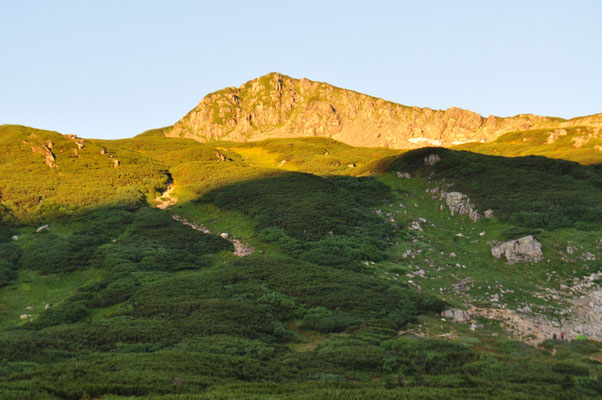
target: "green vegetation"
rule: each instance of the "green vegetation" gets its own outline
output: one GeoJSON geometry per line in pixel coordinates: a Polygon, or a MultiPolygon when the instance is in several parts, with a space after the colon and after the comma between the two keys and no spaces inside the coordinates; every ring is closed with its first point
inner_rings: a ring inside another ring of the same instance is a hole
{"type": "Polygon", "coordinates": [[[120,147],[114,147],[109,141],[84,141],[82,149],[73,141],[59,133],[12,125],[1,125],[0,130],[0,146],[3,150],[0,156],[0,174],[2,181],[0,188],[0,208],[5,209],[5,214],[15,220],[40,221],[78,212],[83,208],[93,207],[99,204],[109,204],[132,205],[141,204],[165,188],[168,178],[164,169],[157,161],[120,147]],[[47,147],[48,154],[52,154],[54,167],[47,165],[43,154],[37,153],[33,149],[43,149],[47,147]],[[115,169],[113,160],[119,160],[120,166],[115,169]]]}
{"type": "Polygon", "coordinates": [[[0,195],[7,215],[0,223],[0,399],[154,398],[159,399],[333,399],[448,399],[597,399],[601,394],[600,343],[592,340],[546,341],[536,347],[511,339],[497,320],[477,316],[478,330],[440,318],[439,312],[450,306],[464,308],[468,302],[487,308],[494,293],[508,309],[530,304],[534,311],[554,315],[562,304],[539,299],[536,294],[599,270],[599,260],[578,258],[587,252],[597,254],[600,226],[599,199],[601,195],[599,167],[535,157],[512,159],[439,149],[426,149],[404,153],[382,149],[356,149],[328,139],[290,139],[241,144],[219,142],[204,144],[185,139],[167,139],[152,130],[132,139],[112,141],[87,140],[74,159],[74,142],[55,133],[20,127],[0,127],[0,140],[9,149],[0,161],[2,176],[0,195]],[[510,239],[524,234],[533,234],[542,242],[547,261],[535,264],[519,263],[510,266],[491,257],[489,241],[510,239]],[[470,195],[479,210],[492,207],[497,217],[471,223],[465,216],[451,215],[425,191],[441,184],[470,195]],[[51,139],[58,168],[51,168],[30,147],[51,139]],[[180,203],[164,210],[148,207],[171,184],[180,203]],[[254,254],[243,257],[234,256],[232,238],[254,247],[254,254]],[[442,160],[426,167],[423,158],[435,152],[442,160]],[[413,173],[413,179],[397,179],[396,170],[413,173]],[[563,251],[574,243],[580,246],[570,258],[563,251]],[[408,228],[422,217],[422,232],[408,228]],[[36,233],[39,220],[50,226],[36,233]],[[108,154],[122,162],[116,169],[108,154]],[[213,233],[200,233],[199,223],[213,233]],[[28,203],[33,193],[42,197],[28,203]],[[453,289],[461,281],[466,287],[453,289]]]}
{"type": "Polygon", "coordinates": [[[492,209],[504,220],[523,227],[553,229],[568,227],[576,227],[582,229],[598,229],[602,223],[602,164],[587,166],[572,162],[532,156],[512,158],[486,156],[463,151],[459,152],[440,148],[423,148],[401,156],[379,161],[373,168],[381,170],[409,171],[426,177],[433,173],[438,182],[447,181],[448,191],[457,191],[468,194],[476,203],[479,210],[492,209]],[[424,158],[431,154],[439,155],[442,160],[429,167],[424,165],[424,158]]]}
{"type": "Polygon", "coordinates": [[[257,221],[258,236],[265,242],[273,243],[288,253],[307,261],[329,265],[337,265],[348,264],[358,260],[383,259],[392,228],[375,215],[367,211],[367,207],[374,206],[390,198],[388,186],[376,182],[373,178],[338,177],[326,179],[307,174],[292,173],[272,178],[246,181],[209,192],[198,201],[215,204],[223,209],[241,211],[257,221]]]}
{"type": "Polygon", "coordinates": [[[509,157],[515,157],[533,155],[543,156],[555,159],[562,159],[587,164],[599,164],[602,160],[602,141],[596,128],[584,126],[580,126],[561,129],[541,129],[512,132],[503,135],[491,143],[470,143],[454,147],[454,149],[470,151],[490,155],[497,155],[509,157]]]}

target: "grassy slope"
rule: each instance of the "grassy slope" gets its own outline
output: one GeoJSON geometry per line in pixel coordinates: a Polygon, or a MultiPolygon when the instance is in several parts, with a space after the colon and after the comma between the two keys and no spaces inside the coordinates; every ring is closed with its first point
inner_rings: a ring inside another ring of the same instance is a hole
{"type": "Polygon", "coordinates": [[[157,161],[121,147],[113,146],[111,142],[85,140],[83,149],[79,149],[75,143],[59,133],[12,125],[2,125],[0,129],[0,146],[3,150],[0,156],[0,175],[2,179],[0,190],[0,202],[18,219],[37,219],[50,218],[75,211],[80,208],[101,203],[136,203],[148,196],[153,196],[166,185],[167,176],[162,172],[162,167],[157,161]],[[32,147],[42,146],[50,140],[53,144],[52,152],[55,157],[56,169],[45,164],[43,155],[33,152],[32,147]],[[119,168],[115,168],[109,153],[120,162],[119,168]],[[101,155],[102,149],[110,152],[101,155]]]}
{"type": "Polygon", "coordinates": [[[599,132],[599,128],[583,127],[574,127],[565,129],[545,129],[511,132],[503,135],[493,142],[489,143],[470,143],[453,147],[454,149],[471,151],[491,155],[499,155],[511,157],[534,155],[544,156],[549,158],[569,160],[585,164],[598,164],[602,162],[602,138],[599,132]]]}
{"type": "MultiPolygon", "coordinates": [[[[595,271],[600,264],[572,259],[565,262],[553,246],[580,243],[583,251],[596,252],[594,241],[601,232],[569,228],[540,230],[538,235],[549,263],[506,265],[490,256],[487,241],[502,238],[514,229],[511,211],[474,224],[461,216],[451,216],[424,192],[437,184],[428,180],[430,171],[444,177],[472,196],[481,210],[486,197],[470,181],[482,179],[480,175],[464,175],[460,164],[476,160],[449,152],[458,165],[427,169],[409,161],[422,161],[422,152],[413,152],[402,158],[385,149],[356,149],[325,139],[283,140],[241,145],[228,143],[201,144],[185,140],[146,136],[120,141],[94,141],[92,145],[154,161],[172,175],[182,201],[171,210],[216,232],[226,232],[256,247],[255,255],[237,260],[215,236],[207,237],[172,221],[165,212],[141,208],[134,212],[112,207],[78,219],[52,219],[50,234],[34,234],[32,226],[23,226],[0,239],[8,243],[15,232],[25,255],[16,280],[0,290],[0,373],[4,398],[70,398],[135,396],[165,398],[335,398],[485,398],[594,398],[601,370],[591,357],[600,357],[599,344],[587,342],[558,346],[554,354],[509,340],[494,320],[477,332],[443,321],[434,312],[441,306],[428,295],[441,297],[451,305],[462,307],[467,299],[486,306],[501,287],[515,291],[502,296],[503,303],[514,308],[527,302],[549,314],[561,307],[532,298],[538,286],[556,288],[568,279],[595,271]],[[307,251],[316,251],[338,239],[338,246],[364,242],[377,226],[387,226],[389,236],[381,260],[358,257],[331,266],[319,257],[309,264],[289,238],[302,238],[307,251]],[[410,168],[417,178],[399,180],[393,172],[380,173],[376,180],[391,190],[353,178],[339,182],[325,176],[331,174],[362,175],[377,166],[410,168]],[[396,336],[399,329],[452,335],[453,340],[396,336]],[[43,255],[41,266],[26,259],[40,249],[54,249],[64,256],[43,255]],[[470,289],[462,294],[450,289],[450,285],[467,276],[474,280],[470,289]],[[71,272],[59,262],[64,259],[80,260],[87,248],[93,252],[71,272]],[[407,223],[421,217],[429,220],[421,234],[406,229],[407,223]],[[293,212],[299,204],[307,204],[316,215],[303,221],[293,212]],[[319,218],[323,226],[305,238],[308,223],[319,218]],[[424,268],[427,278],[407,279],[404,274],[424,268]],[[63,242],[48,235],[83,244],[77,248],[55,247],[63,242]],[[284,231],[277,241],[265,233],[266,227],[284,231]],[[32,323],[17,319],[32,304],[32,323]],[[277,218],[270,218],[270,203],[279,203],[277,218]],[[374,166],[371,159],[396,156],[374,166]],[[272,178],[279,191],[265,191],[272,178]],[[53,303],[52,312],[43,311],[41,303],[53,303]],[[319,178],[288,171],[311,172],[325,177],[319,178]],[[349,207],[362,219],[348,216],[349,207]],[[449,252],[458,254],[450,263],[449,252]]],[[[503,160],[486,158],[489,168],[511,168],[503,160]]],[[[525,203],[540,197],[540,192],[521,192],[525,203]]],[[[583,182],[565,181],[583,191],[583,182]]],[[[595,182],[586,180],[590,190],[598,190],[595,182]]]]}

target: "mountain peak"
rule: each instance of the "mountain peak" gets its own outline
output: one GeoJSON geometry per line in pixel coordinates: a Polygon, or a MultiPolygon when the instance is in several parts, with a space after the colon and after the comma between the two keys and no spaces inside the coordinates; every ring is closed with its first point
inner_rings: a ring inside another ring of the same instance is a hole
{"type": "Polygon", "coordinates": [[[354,146],[405,148],[415,148],[427,145],[448,146],[471,142],[489,142],[508,132],[532,129],[565,127],[581,124],[602,126],[601,119],[589,116],[568,121],[557,118],[523,114],[508,118],[490,116],[486,118],[469,110],[453,107],[443,110],[405,106],[367,95],[304,78],[296,79],[277,72],[272,72],[247,82],[238,87],[229,87],[209,94],[192,110],[175,125],[169,136],[194,138],[199,141],[221,140],[240,141],[252,141],[270,138],[319,136],[332,138],[354,146]]]}

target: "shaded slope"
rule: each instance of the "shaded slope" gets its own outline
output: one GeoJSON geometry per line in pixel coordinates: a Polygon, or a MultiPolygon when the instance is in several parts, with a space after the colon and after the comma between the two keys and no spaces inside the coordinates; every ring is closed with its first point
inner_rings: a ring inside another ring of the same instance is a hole
{"type": "Polygon", "coordinates": [[[439,148],[426,148],[412,151],[398,157],[393,157],[376,162],[373,169],[383,171],[387,170],[408,171],[429,178],[437,182],[448,191],[457,191],[468,194],[477,204],[481,210],[493,209],[499,217],[525,227],[553,229],[573,226],[585,229],[596,229],[602,222],[602,164],[587,166],[573,162],[533,156],[512,158],[477,154],[464,151],[456,151],[439,148]],[[441,159],[433,165],[426,165],[425,158],[432,154],[438,155],[441,159]]]}

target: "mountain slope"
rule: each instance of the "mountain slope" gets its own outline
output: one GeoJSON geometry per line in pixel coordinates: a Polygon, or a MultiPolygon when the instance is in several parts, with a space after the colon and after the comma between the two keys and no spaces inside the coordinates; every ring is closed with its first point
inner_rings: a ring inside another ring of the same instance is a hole
{"type": "Polygon", "coordinates": [[[584,126],[574,126],[576,127],[539,129],[506,133],[490,143],[469,143],[452,147],[455,149],[475,152],[492,155],[500,155],[511,157],[534,155],[544,156],[550,158],[561,159],[578,162],[584,164],[602,164],[602,136],[598,127],[584,126]]]}
{"type": "Polygon", "coordinates": [[[221,140],[244,141],[271,138],[320,136],[332,138],[354,146],[405,148],[415,148],[430,145],[450,146],[468,142],[489,142],[508,132],[532,129],[582,126],[602,127],[602,114],[566,120],[527,114],[506,118],[491,116],[485,118],[473,112],[453,107],[444,111],[405,106],[330,85],[305,79],[298,80],[278,73],[273,73],[250,81],[237,88],[231,87],[209,94],[165,135],[175,137],[189,137],[200,141],[221,140]]]}
{"type": "Polygon", "coordinates": [[[147,196],[152,196],[155,191],[164,188],[169,178],[157,161],[138,153],[116,146],[110,141],[101,141],[78,138],[74,135],[65,135],[55,132],[14,125],[0,125],[0,132],[0,207],[4,206],[16,219],[30,219],[37,215],[58,216],[84,207],[113,202],[122,204],[140,202],[147,196]]]}
{"type": "Polygon", "coordinates": [[[407,151],[357,148],[326,138],[272,139],[254,143],[206,142],[149,135],[117,141],[85,140],[80,150],[72,139],[53,132],[13,126],[4,132],[9,156],[2,158],[1,190],[19,188],[6,167],[15,159],[29,194],[43,189],[44,198],[87,210],[61,219],[46,214],[44,230],[28,222],[0,223],[0,398],[5,399],[208,399],[212,398],[385,399],[596,399],[601,394],[600,294],[600,167],[538,157],[505,158],[437,148],[407,151]],[[103,201],[108,192],[169,182],[179,201],[164,209],[152,208],[154,198],[130,204],[103,201]],[[544,259],[510,264],[492,254],[491,245],[528,234],[541,242],[544,259]],[[482,215],[490,207],[494,214],[474,222],[468,215],[450,213],[451,205],[441,197],[442,189],[459,191],[471,197],[464,202],[482,215]],[[236,241],[253,246],[253,254],[233,253],[236,241]],[[51,163],[31,146],[44,146],[55,155],[51,163]],[[546,340],[563,330],[571,342],[546,340]],[[85,190],[69,185],[75,179],[85,190]],[[575,340],[578,334],[595,340],[575,340]]]}

